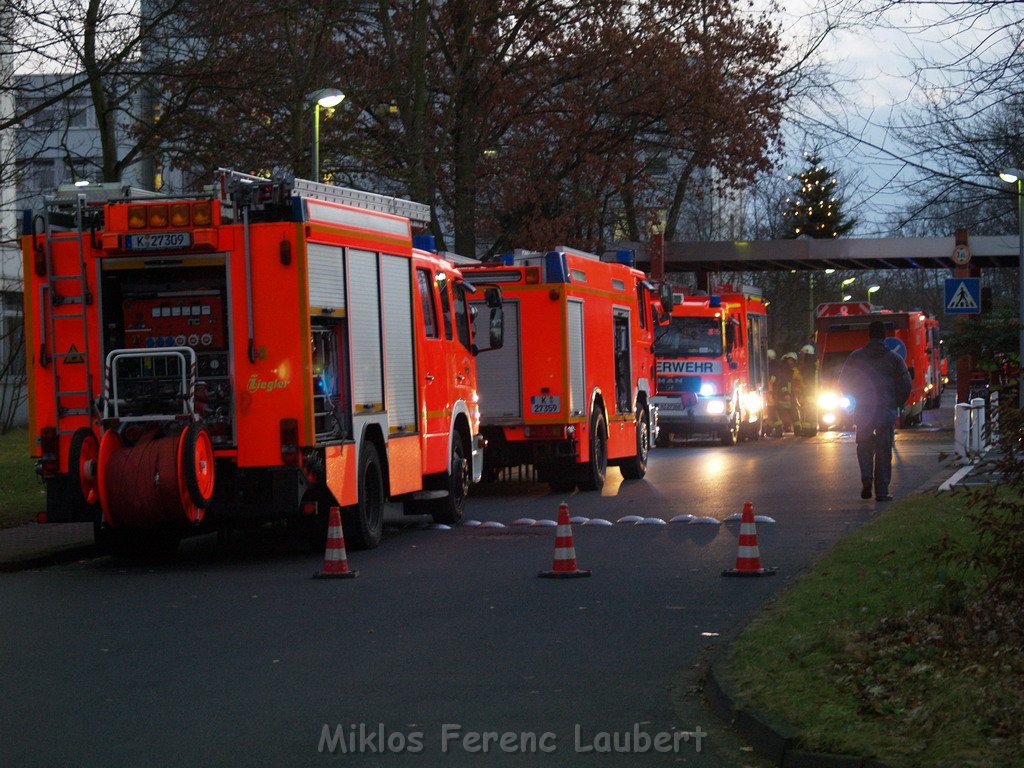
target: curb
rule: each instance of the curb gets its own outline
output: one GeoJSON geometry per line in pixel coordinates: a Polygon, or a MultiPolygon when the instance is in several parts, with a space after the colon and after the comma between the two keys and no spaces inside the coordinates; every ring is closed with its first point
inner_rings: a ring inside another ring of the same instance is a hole
{"type": "Polygon", "coordinates": [[[96,555],[95,544],[74,545],[61,549],[0,561],[0,573],[12,573],[49,567],[64,564],[78,560],[91,558],[96,555]]]}
{"type": "Polygon", "coordinates": [[[733,725],[759,754],[782,768],[899,768],[897,766],[870,758],[804,751],[796,747],[800,731],[793,727],[775,720],[739,701],[731,686],[726,682],[721,670],[729,645],[725,645],[715,656],[708,668],[704,691],[710,704],[722,718],[733,725]]]}

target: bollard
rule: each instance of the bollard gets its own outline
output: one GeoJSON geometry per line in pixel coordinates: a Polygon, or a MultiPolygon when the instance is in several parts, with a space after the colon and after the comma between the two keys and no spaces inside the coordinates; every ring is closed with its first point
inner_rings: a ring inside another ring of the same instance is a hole
{"type": "Polygon", "coordinates": [[[971,416],[970,421],[970,428],[968,450],[970,454],[977,455],[981,453],[983,446],[982,434],[985,418],[985,400],[982,398],[973,398],[970,403],[971,416]]]}
{"type": "Polygon", "coordinates": [[[968,441],[970,426],[970,406],[966,403],[956,403],[954,410],[954,450],[957,456],[964,460],[968,459],[968,441]]]}
{"type": "Polygon", "coordinates": [[[988,437],[988,443],[994,443],[997,441],[999,433],[999,391],[994,391],[990,393],[989,400],[988,437]]]}

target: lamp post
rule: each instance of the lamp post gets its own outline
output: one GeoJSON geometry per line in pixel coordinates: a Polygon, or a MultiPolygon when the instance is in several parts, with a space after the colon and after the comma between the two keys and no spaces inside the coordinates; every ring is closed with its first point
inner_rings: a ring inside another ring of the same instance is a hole
{"type": "Polygon", "coordinates": [[[313,103],[314,121],[311,159],[312,177],[314,181],[320,182],[319,163],[319,131],[320,107],[330,108],[336,106],[344,100],[345,96],[340,90],[332,88],[323,88],[308,94],[307,99],[313,103]]]}
{"type": "Polygon", "coordinates": [[[867,290],[867,296],[868,302],[870,305],[871,301],[872,294],[880,289],[879,285],[875,284],[868,287],[867,290]]]}
{"type": "Polygon", "coordinates": [[[1018,384],[1018,407],[1024,410],[1024,386],[1021,382],[1021,370],[1024,366],[1024,172],[1016,168],[1012,168],[1001,171],[998,177],[1006,183],[1016,183],[1018,210],[1019,250],[1018,279],[1019,301],[1019,319],[1020,329],[1019,333],[1018,384]]]}
{"type": "Polygon", "coordinates": [[[840,291],[843,296],[843,302],[849,301],[852,297],[848,294],[846,294],[846,290],[847,286],[851,285],[856,279],[856,277],[849,277],[841,281],[841,287],[840,291]]]}

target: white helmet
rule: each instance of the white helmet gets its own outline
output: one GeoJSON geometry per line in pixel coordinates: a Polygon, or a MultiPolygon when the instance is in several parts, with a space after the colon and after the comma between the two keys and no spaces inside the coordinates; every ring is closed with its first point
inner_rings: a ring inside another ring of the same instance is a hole
{"type": "Polygon", "coordinates": [[[775,360],[777,356],[776,357],[776,352],[772,349],[768,349],[767,352],[767,358],[770,360],[775,360]]]}
{"type": "Polygon", "coordinates": [[[797,358],[797,354],[793,352],[789,352],[784,354],[782,358],[783,360],[790,359],[794,360],[794,362],[797,358]]]}
{"type": "Polygon", "coordinates": [[[806,354],[812,355],[816,352],[813,346],[809,344],[803,346],[800,350],[801,353],[806,354]]]}

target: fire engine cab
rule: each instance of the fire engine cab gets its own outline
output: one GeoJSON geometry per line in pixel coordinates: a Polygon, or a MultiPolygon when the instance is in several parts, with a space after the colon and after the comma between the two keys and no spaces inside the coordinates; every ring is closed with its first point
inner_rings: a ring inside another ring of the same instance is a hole
{"type": "Polygon", "coordinates": [[[759,288],[735,285],[719,285],[711,295],[690,295],[678,293],[668,321],[657,330],[654,347],[657,360],[657,382],[654,402],[658,407],[661,443],[668,444],[671,435],[712,434],[719,438],[723,445],[733,445],[740,439],[760,439],[767,383],[767,305],[759,288]]]}
{"type": "MultiPolygon", "coordinates": [[[[297,179],[278,182],[225,170],[205,195],[171,198],[108,186],[61,191],[34,217],[27,216],[23,241],[31,448],[46,487],[47,521],[93,521],[100,543],[133,548],[142,542],[175,545],[185,533],[283,519],[304,523],[322,545],[329,505],[342,507],[346,538],[356,547],[374,547],[380,542],[385,501],[405,501],[407,509],[449,523],[461,518],[468,486],[481,478],[482,454],[469,297],[475,291],[450,262],[412,246],[412,227],[429,221],[427,205],[297,179]]],[[[488,289],[485,302],[493,314],[491,346],[501,344],[500,290],[488,289]]]]}
{"type": "MultiPolygon", "coordinates": [[[[503,350],[480,360],[481,420],[488,446],[485,458],[485,474],[495,478],[504,467],[533,464],[540,480],[563,492],[576,487],[601,490],[608,464],[618,465],[625,478],[638,479],[646,474],[648,451],[656,431],[656,415],[651,403],[654,369],[652,300],[655,289],[642,272],[625,263],[603,261],[596,255],[561,246],[545,253],[521,251],[505,256],[501,265],[487,264],[463,268],[468,280],[501,285],[506,332],[503,350]]],[[[620,255],[627,263],[629,251],[620,255]]]]}
{"type": "Polygon", "coordinates": [[[822,429],[840,429],[853,427],[852,413],[855,404],[838,388],[838,377],[849,354],[868,343],[868,325],[875,320],[882,322],[886,329],[885,345],[903,358],[911,374],[912,388],[908,403],[901,409],[898,424],[901,428],[921,423],[923,409],[937,405],[940,394],[938,337],[935,331],[937,324],[930,324],[926,314],[918,310],[899,312],[882,309],[865,302],[827,302],[817,306],[815,322],[820,377],[819,400],[819,422],[822,429]]]}

